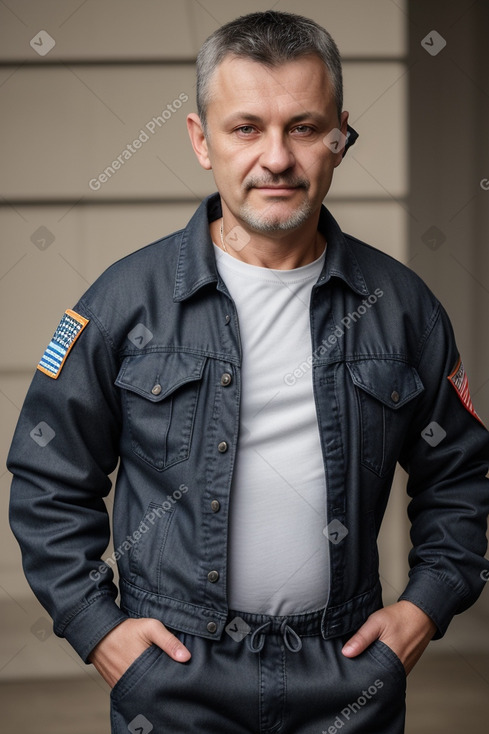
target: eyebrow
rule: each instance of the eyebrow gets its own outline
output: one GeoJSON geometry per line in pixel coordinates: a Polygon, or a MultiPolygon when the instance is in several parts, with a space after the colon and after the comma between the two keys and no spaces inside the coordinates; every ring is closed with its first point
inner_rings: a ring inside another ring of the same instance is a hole
{"type": "MultiPolygon", "coordinates": [[[[259,123],[263,122],[263,118],[250,112],[242,111],[238,111],[223,120],[225,126],[232,124],[235,121],[241,120],[249,122],[259,123]]],[[[325,123],[327,120],[326,116],[318,112],[304,111],[290,118],[287,122],[287,124],[293,124],[306,119],[313,120],[319,123],[325,123]]]]}

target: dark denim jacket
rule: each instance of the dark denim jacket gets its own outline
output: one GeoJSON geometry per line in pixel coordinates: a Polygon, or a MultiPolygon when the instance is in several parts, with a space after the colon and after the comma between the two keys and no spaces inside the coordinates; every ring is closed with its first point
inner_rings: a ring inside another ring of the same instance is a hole
{"type": "MultiPolygon", "coordinates": [[[[73,346],[56,381],[37,370],[22,411],[8,461],[12,473],[11,524],[23,550],[25,572],[36,594],[54,619],[56,633],[67,638],[84,659],[102,636],[127,616],[155,616],[171,628],[217,640],[222,635],[228,614],[226,598],[228,512],[239,425],[241,348],[236,310],[217,271],[207,223],[220,216],[220,198],[215,194],[202,203],[187,227],[117,262],[100,277],[73,309],[90,321],[73,346]],[[114,552],[108,556],[109,526],[104,500],[119,458],[113,517],[114,552]],[[119,609],[111,568],[118,561],[121,599],[119,609]]],[[[330,543],[331,591],[321,627],[325,638],[354,631],[381,603],[376,541],[397,461],[408,471],[413,544],[410,580],[402,596],[429,613],[442,635],[453,615],[467,608],[481,592],[489,565],[484,559],[489,496],[487,481],[489,434],[463,403],[449,378],[459,358],[448,318],[434,296],[412,271],[375,249],[344,234],[324,207],[319,226],[328,241],[325,265],[311,296],[312,358],[284,377],[284,386],[311,370],[327,483],[328,538],[330,543]]]]}

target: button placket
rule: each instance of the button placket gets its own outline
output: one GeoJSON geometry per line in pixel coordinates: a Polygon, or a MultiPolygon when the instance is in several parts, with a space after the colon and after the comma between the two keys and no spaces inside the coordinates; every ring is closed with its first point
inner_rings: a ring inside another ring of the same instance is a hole
{"type": "MultiPolygon", "coordinates": [[[[221,502],[215,497],[210,496],[207,507],[211,511],[212,515],[211,525],[214,529],[214,534],[219,526],[220,519],[217,516],[221,509],[221,502]]],[[[227,370],[218,374],[218,383],[221,388],[225,389],[232,385],[234,380],[232,372],[227,370]]],[[[215,568],[207,572],[207,581],[211,584],[217,584],[220,580],[220,573],[215,568]]],[[[217,451],[221,454],[225,454],[230,448],[228,441],[222,440],[217,442],[217,451]]],[[[219,626],[214,622],[209,622],[207,626],[207,631],[213,635],[217,630],[219,626]]],[[[228,430],[226,421],[221,426],[224,431],[228,430]]],[[[231,317],[227,316],[225,321],[229,323],[231,317]]],[[[224,396],[224,403],[228,402],[224,396]]],[[[215,560],[219,563],[217,555],[215,560]]],[[[219,593],[217,587],[215,593],[219,593]]],[[[232,389],[229,398],[233,393],[232,389]]]]}

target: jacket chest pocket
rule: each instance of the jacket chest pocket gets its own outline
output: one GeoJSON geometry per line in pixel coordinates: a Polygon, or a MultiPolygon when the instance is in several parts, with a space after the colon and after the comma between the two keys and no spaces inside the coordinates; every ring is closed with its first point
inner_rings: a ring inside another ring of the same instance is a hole
{"type": "Polygon", "coordinates": [[[425,389],[415,368],[404,362],[391,359],[370,359],[346,363],[356,389],[360,418],[361,463],[381,477],[394,468],[399,455],[403,440],[416,404],[415,398],[425,389]]]}
{"type": "Polygon", "coordinates": [[[160,472],[176,463],[186,460],[189,455],[199,393],[206,357],[180,352],[173,353],[152,353],[133,356],[125,358],[115,383],[118,387],[122,388],[122,400],[133,452],[160,472]]]}

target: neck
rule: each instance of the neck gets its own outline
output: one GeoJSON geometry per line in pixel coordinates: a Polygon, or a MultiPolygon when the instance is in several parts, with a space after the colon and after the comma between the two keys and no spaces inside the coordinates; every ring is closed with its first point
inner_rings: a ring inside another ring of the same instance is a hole
{"type": "Polygon", "coordinates": [[[233,215],[223,210],[223,218],[210,223],[210,231],[212,240],[231,256],[246,263],[266,268],[281,270],[295,269],[315,261],[323,252],[325,245],[325,240],[317,228],[319,216],[310,219],[302,226],[294,230],[285,232],[281,231],[262,233],[245,228],[242,223],[237,222],[233,215]]]}

